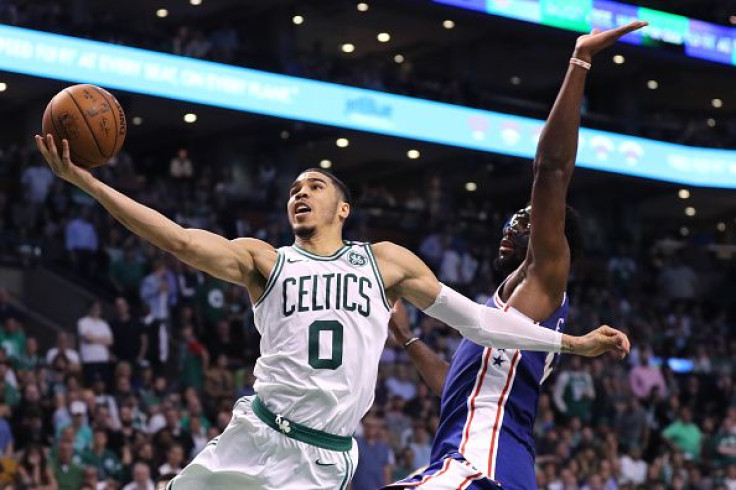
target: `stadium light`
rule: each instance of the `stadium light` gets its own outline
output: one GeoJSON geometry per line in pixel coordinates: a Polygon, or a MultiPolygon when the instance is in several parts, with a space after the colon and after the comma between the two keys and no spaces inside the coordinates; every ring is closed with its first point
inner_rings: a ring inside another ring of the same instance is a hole
{"type": "Polygon", "coordinates": [[[394,57],[394,62],[398,64],[400,64],[404,62],[405,61],[405,57],[401,54],[396,54],[394,57]]]}
{"type": "Polygon", "coordinates": [[[713,118],[708,118],[706,122],[707,126],[711,128],[714,128],[716,125],[716,120],[713,118]]]}
{"type": "Polygon", "coordinates": [[[0,92],[3,92],[7,90],[7,84],[3,82],[0,82],[0,92]]]}
{"type": "Polygon", "coordinates": [[[678,192],[678,197],[681,199],[688,199],[690,196],[691,195],[689,190],[687,189],[680,189],[678,192]]]}
{"type": "Polygon", "coordinates": [[[444,20],[442,24],[445,29],[449,30],[454,28],[455,27],[455,23],[453,20],[447,19],[445,20],[444,20]]]}
{"type": "Polygon", "coordinates": [[[421,154],[418,150],[414,149],[412,149],[407,152],[407,157],[411,159],[418,159],[421,155],[421,154]]]}
{"type": "Polygon", "coordinates": [[[690,206],[689,206],[685,208],[685,215],[689,217],[695,216],[696,212],[696,210],[694,207],[690,206]]]}
{"type": "Polygon", "coordinates": [[[191,124],[196,122],[197,120],[197,115],[193,113],[186,113],[183,118],[185,122],[191,124]]]}
{"type": "Polygon", "coordinates": [[[726,223],[724,222],[719,222],[717,225],[717,230],[721,232],[724,232],[726,229],[726,223]]]}
{"type": "Polygon", "coordinates": [[[477,184],[474,182],[467,182],[465,185],[465,187],[466,191],[471,192],[475,192],[477,189],[477,184]]]}
{"type": "Polygon", "coordinates": [[[613,56],[613,62],[618,65],[620,65],[624,63],[625,61],[625,59],[623,55],[618,54],[613,56]]]}
{"type": "Polygon", "coordinates": [[[341,148],[345,148],[349,146],[350,143],[348,139],[346,138],[338,138],[336,141],[336,145],[341,148]]]}
{"type": "Polygon", "coordinates": [[[521,84],[521,78],[518,76],[512,76],[510,80],[511,84],[517,86],[521,84]]]}
{"type": "Polygon", "coordinates": [[[143,118],[139,116],[134,116],[131,120],[132,124],[136,126],[139,126],[143,124],[143,118]]]}
{"type": "Polygon", "coordinates": [[[320,167],[324,169],[328,169],[332,167],[332,162],[328,159],[324,159],[320,161],[320,167]]]}
{"type": "Polygon", "coordinates": [[[198,6],[202,4],[202,0],[190,0],[190,4],[194,6],[198,6]]]}
{"type": "Polygon", "coordinates": [[[715,99],[712,99],[711,103],[713,107],[718,109],[723,107],[723,103],[722,99],[718,98],[713,98],[715,99]]]}
{"type": "Polygon", "coordinates": [[[302,25],[304,22],[304,17],[300,15],[294,15],[292,19],[293,24],[298,25],[302,25]]]}
{"type": "Polygon", "coordinates": [[[385,32],[382,32],[377,35],[377,40],[380,42],[385,43],[390,41],[391,37],[389,33],[385,32]]]}
{"type": "Polygon", "coordinates": [[[161,8],[156,11],[156,16],[160,18],[164,18],[168,16],[169,13],[167,9],[161,8]]]}
{"type": "Polygon", "coordinates": [[[369,10],[369,5],[366,3],[362,2],[357,4],[357,10],[361,12],[365,12],[369,10]]]}
{"type": "Polygon", "coordinates": [[[680,228],[680,234],[683,236],[688,236],[690,232],[688,227],[683,226],[683,227],[680,228]]]}
{"type": "Polygon", "coordinates": [[[651,90],[655,90],[658,89],[659,85],[657,80],[649,80],[647,83],[647,87],[651,90]]]}
{"type": "Polygon", "coordinates": [[[355,46],[351,43],[345,43],[341,45],[341,50],[346,53],[351,53],[355,51],[355,46]]]}

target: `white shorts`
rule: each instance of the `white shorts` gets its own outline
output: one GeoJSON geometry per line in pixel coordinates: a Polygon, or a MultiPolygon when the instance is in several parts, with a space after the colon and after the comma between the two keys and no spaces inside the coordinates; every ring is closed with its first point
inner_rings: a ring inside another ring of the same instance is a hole
{"type": "Polygon", "coordinates": [[[167,490],[232,490],[236,489],[281,490],[345,490],[353,476],[358,458],[358,446],[354,440],[350,451],[343,452],[324,449],[293,439],[270,427],[255,415],[252,408],[253,397],[243,397],[235,404],[232,420],[222,434],[208,443],[199,455],[167,486],[167,490]]]}

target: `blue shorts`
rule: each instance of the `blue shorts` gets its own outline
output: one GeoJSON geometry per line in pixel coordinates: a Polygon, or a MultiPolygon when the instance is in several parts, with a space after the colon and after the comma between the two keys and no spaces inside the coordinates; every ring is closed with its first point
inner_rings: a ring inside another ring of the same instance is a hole
{"type": "Polygon", "coordinates": [[[386,490],[411,489],[419,487],[423,490],[502,490],[501,485],[485,476],[458,453],[454,453],[434,462],[419,472],[405,479],[382,488],[386,490]]]}

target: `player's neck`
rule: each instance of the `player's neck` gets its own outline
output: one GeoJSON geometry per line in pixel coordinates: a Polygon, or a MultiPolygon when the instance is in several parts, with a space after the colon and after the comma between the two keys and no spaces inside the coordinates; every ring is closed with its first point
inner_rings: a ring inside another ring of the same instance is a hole
{"type": "Polygon", "coordinates": [[[316,235],[305,239],[296,236],[295,244],[313,254],[321,256],[331,256],[344,246],[344,241],[340,235],[334,235],[330,236],[324,235],[316,235]]]}

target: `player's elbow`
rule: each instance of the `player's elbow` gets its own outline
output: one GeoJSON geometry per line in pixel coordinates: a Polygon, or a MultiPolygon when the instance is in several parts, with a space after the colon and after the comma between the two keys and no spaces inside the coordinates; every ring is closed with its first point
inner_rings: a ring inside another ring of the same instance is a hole
{"type": "Polygon", "coordinates": [[[172,234],[161,246],[163,250],[172,254],[178,258],[186,256],[191,253],[193,246],[193,241],[188,231],[188,230],[182,228],[177,232],[172,234]]]}

